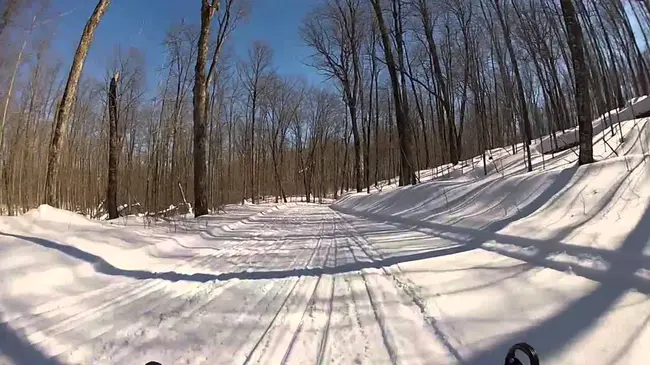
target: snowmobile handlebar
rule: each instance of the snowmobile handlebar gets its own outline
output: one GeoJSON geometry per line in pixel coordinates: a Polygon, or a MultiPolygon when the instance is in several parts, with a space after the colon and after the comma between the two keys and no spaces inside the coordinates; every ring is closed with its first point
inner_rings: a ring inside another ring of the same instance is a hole
{"type": "MultiPolygon", "coordinates": [[[[524,365],[521,360],[517,358],[517,351],[523,352],[527,356],[529,360],[528,365],[539,365],[539,359],[535,349],[531,346],[525,342],[521,342],[514,345],[509,349],[505,359],[505,365],[524,365]]],[[[159,362],[151,361],[144,365],[162,365],[159,362]]]]}
{"type": "Polygon", "coordinates": [[[510,348],[506,356],[505,361],[505,365],[524,365],[517,357],[517,351],[523,352],[527,356],[529,361],[528,364],[533,365],[539,365],[539,358],[534,348],[525,342],[521,342],[514,345],[510,348]]]}

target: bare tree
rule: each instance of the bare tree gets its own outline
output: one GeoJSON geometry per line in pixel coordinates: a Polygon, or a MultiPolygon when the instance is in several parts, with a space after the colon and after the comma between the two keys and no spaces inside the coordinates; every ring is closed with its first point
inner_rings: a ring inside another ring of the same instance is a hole
{"type": "Polygon", "coordinates": [[[57,111],[56,119],[53,131],[48,160],[45,188],[45,197],[47,204],[54,206],[58,206],[58,201],[56,191],[59,174],[61,149],[64,143],[67,125],[76,96],[78,83],[82,73],[85,60],[96,29],[109,6],[111,0],[99,0],[99,1],[85,27],[73,60],[70,73],[60,102],[57,111]]]}
{"type": "Polygon", "coordinates": [[[579,156],[579,164],[587,164],[593,162],[593,128],[591,116],[591,111],[589,91],[589,76],[584,53],[584,45],[582,31],[572,0],[561,0],[562,11],[567,32],[568,42],[572,57],[575,82],[575,95],[577,112],[578,118],[580,151],[579,156]]]}
{"type": "Polygon", "coordinates": [[[118,123],[117,90],[117,85],[119,74],[116,72],[111,79],[110,82],[108,97],[109,125],[109,151],[108,174],[107,191],[106,204],[110,220],[118,218],[117,195],[117,179],[118,157],[118,123]]]}
{"type": "Polygon", "coordinates": [[[381,36],[383,45],[386,65],[390,75],[393,100],[395,106],[396,122],[399,138],[399,143],[401,162],[400,185],[405,185],[416,184],[417,180],[415,174],[413,156],[413,132],[409,118],[408,110],[405,110],[403,97],[406,97],[400,87],[400,80],[398,75],[398,71],[393,52],[389,32],[384,19],[380,0],[371,0],[381,36]]]}
{"type": "Polygon", "coordinates": [[[268,44],[258,41],[253,44],[251,49],[249,50],[247,62],[241,65],[241,76],[248,94],[247,100],[250,107],[250,112],[249,116],[250,124],[249,136],[250,153],[249,158],[251,203],[257,202],[257,182],[256,177],[258,161],[256,157],[256,125],[260,98],[267,79],[269,70],[272,65],[273,52],[271,48],[268,44]]]}
{"type": "Polygon", "coordinates": [[[451,163],[457,164],[459,160],[459,155],[456,144],[451,142],[456,139],[455,119],[453,114],[451,97],[449,88],[442,69],[438,47],[434,38],[434,23],[431,11],[430,6],[426,0],[419,0],[414,3],[421,22],[427,49],[429,66],[434,75],[434,78],[437,85],[436,92],[428,91],[436,96],[436,100],[438,105],[438,117],[443,125],[440,129],[443,137],[442,140],[447,140],[449,159],[451,163]]]}
{"type": "Polygon", "coordinates": [[[303,40],[317,52],[313,57],[313,66],[328,76],[333,77],[338,81],[342,90],[343,99],[348,107],[352,129],[354,149],[354,167],[355,185],[357,192],[362,192],[361,155],[361,140],[358,123],[358,115],[363,113],[359,108],[359,104],[362,100],[361,91],[363,87],[360,62],[361,47],[363,42],[363,27],[364,15],[360,0],[327,0],[324,4],[309,15],[305,21],[301,30],[303,40]]]}
{"type": "Polygon", "coordinates": [[[268,135],[270,142],[270,151],[273,164],[278,196],[286,203],[287,201],[287,196],[283,181],[283,175],[282,168],[284,164],[284,158],[286,145],[288,137],[288,131],[292,124],[292,121],[299,119],[298,113],[305,96],[304,88],[299,81],[281,78],[277,75],[273,75],[269,80],[269,84],[267,90],[264,94],[264,109],[263,116],[267,123],[268,135]]]}
{"type": "Polygon", "coordinates": [[[528,171],[532,171],[532,165],[530,152],[531,136],[532,133],[529,113],[528,108],[529,108],[524,89],[523,82],[511,37],[511,32],[509,24],[506,20],[506,16],[504,13],[501,0],[493,0],[493,5],[496,11],[499,22],[503,31],[504,39],[508,52],[517,84],[517,88],[519,99],[519,103],[521,110],[522,128],[524,139],[524,147],[527,157],[527,165],[528,171]]]}
{"type": "Polygon", "coordinates": [[[212,0],[212,4],[207,0],[202,0],[201,13],[201,29],[198,44],[198,50],[195,69],[195,76],[193,106],[194,134],[194,176],[195,216],[197,217],[208,214],[207,190],[207,184],[206,137],[207,124],[206,120],[207,116],[207,84],[208,78],[205,73],[211,22],[215,12],[219,9],[219,0],[212,0]]]}

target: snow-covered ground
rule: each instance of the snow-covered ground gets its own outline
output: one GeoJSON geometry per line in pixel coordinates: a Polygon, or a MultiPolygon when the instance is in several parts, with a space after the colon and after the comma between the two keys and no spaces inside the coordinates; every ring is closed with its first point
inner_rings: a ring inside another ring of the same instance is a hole
{"type": "Polygon", "coordinates": [[[109,224],[45,206],[21,217],[0,217],[0,364],[143,364],[152,359],[169,364],[502,364],[508,346],[526,340],[537,349],[543,364],[647,364],[650,324],[650,159],[647,153],[650,131],[647,119],[623,122],[624,142],[602,130],[594,139],[597,163],[578,169],[572,149],[544,157],[533,147],[534,173],[524,173],[523,154],[504,149],[493,150],[487,177],[480,158],[446,171],[422,171],[425,183],[404,189],[386,185],[380,192],[347,195],[332,205],[292,203],[227,207],[227,213],[202,218],[151,222],[132,216],[109,224]]]}

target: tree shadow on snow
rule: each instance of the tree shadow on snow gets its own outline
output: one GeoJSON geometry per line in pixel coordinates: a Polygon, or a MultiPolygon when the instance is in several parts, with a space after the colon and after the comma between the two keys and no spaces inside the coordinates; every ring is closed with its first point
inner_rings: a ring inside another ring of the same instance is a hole
{"type": "Polygon", "coordinates": [[[46,248],[53,249],[65,254],[93,265],[96,272],[111,276],[120,276],[139,280],[154,279],[160,279],[175,282],[179,281],[206,282],[217,280],[223,281],[233,279],[248,280],[281,279],[293,277],[331,275],[373,268],[377,269],[404,262],[427,259],[462,252],[470,249],[465,245],[461,244],[424,252],[386,258],[373,261],[359,261],[337,265],[323,265],[323,267],[306,267],[281,270],[251,271],[255,269],[238,272],[228,272],[220,274],[197,273],[193,274],[185,274],[172,271],[162,272],[154,272],[143,270],[130,270],[117,268],[99,256],[87,252],[75,247],[54,242],[46,239],[0,232],[0,236],[10,237],[30,242],[46,248]]]}
{"type": "Polygon", "coordinates": [[[558,355],[570,345],[573,340],[592,327],[629,289],[635,289],[643,293],[650,294],[650,282],[635,275],[637,270],[650,267],[649,259],[643,254],[650,237],[650,207],[646,210],[635,227],[616,251],[573,245],[553,240],[540,240],[497,233],[509,224],[532,214],[563,189],[576,171],[575,167],[562,172],[560,177],[535,199],[513,216],[493,223],[482,229],[468,228],[423,221],[416,221],[406,218],[333,207],[343,213],[377,222],[381,222],[414,230],[453,242],[459,242],[463,245],[457,248],[458,252],[479,248],[524,261],[534,265],[564,271],[571,268],[574,274],[599,282],[599,287],[587,295],[571,303],[562,311],[534,326],[511,334],[486,349],[475,354],[463,363],[480,365],[499,363],[503,361],[503,355],[512,344],[523,341],[532,344],[537,350],[543,363],[558,355]],[[555,252],[564,252],[574,255],[599,255],[610,263],[609,269],[601,270],[554,261],[547,256],[555,252]],[[515,246],[518,249],[512,250],[498,245],[484,245],[490,240],[515,246]],[[531,247],[535,248],[531,253],[519,249],[531,247]]]}
{"type": "MultiPolygon", "coordinates": [[[[545,358],[549,358],[563,351],[571,342],[575,338],[595,324],[630,287],[625,281],[619,280],[623,277],[633,278],[639,266],[621,261],[614,261],[609,271],[615,271],[617,275],[603,275],[598,288],[589,294],[575,301],[562,311],[531,328],[514,333],[487,349],[473,356],[468,363],[485,364],[498,362],[509,346],[516,342],[524,341],[534,345],[538,352],[543,363],[545,358]]],[[[634,229],[628,236],[618,251],[627,255],[642,255],[648,241],[648,230],[650,226],[650,209],[646,209],[645,213],[634,229]]]]}
{"type": "Polygon", "coordinates": [[[16,331],[3,321],[2,315],[0,312],[0,355],[6,356],[14,365],[62,365],[56,359],[48,357],[37,348],[31,344],[16,331]]]}

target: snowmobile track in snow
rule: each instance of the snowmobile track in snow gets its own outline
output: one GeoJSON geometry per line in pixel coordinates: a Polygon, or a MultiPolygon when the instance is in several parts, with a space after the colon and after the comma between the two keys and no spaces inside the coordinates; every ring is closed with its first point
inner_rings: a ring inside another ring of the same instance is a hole
{"type": "MultiPolygon", "coordinates": [[[[107,364],[138,363],[154,360],[167,364],[207,365],[246,364],[270,365],[363,363],[423,365],[433,363],[473,364],[473,358],[488,359],[494,353],[503,360],[503,349],[491,345],[515,333],[524,333],[537,316],[550,316],[595,288],[593,282],[552,269],[565,264],[515,251],[505,251],[496,244],[482,249],[479,238],[472,239],[475,230],[459,226],[447,234],[444,226],[416,230],[408,222],[396,223],[350,214],[321,205],[294,204],[271,210],[220,231],[213,229],[210,238],[176,237],[166,240],[163,250],[177,239],[184,252],[149,271],[119,269],[119,258],[106,257],[107,264],[117,266],[104,274],[95,266],[83,268],[83,256],[73,251],[87,248],[75,245],[69,250],[16,237],[7,239],[26,255],[46,250],[48,261],[64,255],[84,277],[84,286],[48,301],[38,298],[30,308],[28,298],[11,302],[0,300],[4,319],[17,334],[59,363],[107,364]],[[531,293],[550,291],[554,293],[545,307],[516,298],[520,287],[531,293]],[[512,275],[513,267],[529,267],[525,276],[512,275]],[[505,329],[491,323],[509,318],[515,312],[517,321],[505,321],[505,329]],[[477,334],[471,326],[489,329],[477,334]],[[560,281],[564,287],[550,287],[560,281]]],[[[608,262],[648,268],[646,256],[626,256],[610,248],[592,248],[608,262]]],[[[562,248],[569,255],[582,252],[575,242],[548,243],[523,238],[520,247],[534,246],[544,254],[562,248]]],[[[603,322],[620,313],[631,318],[647,318],[646,313],[626,314],[642,305],[645,295],[637,292],[603,322]]],[[[503,244],[509,236],[485,236],[503,244]]],[[[644,280],[629,277],[625,283],[644,280]]],[[[128,266],[139,268],[137,261],[128,266]]],[[[5,359],[0,351],[0,364],[5,359]]]]}
{"type": "MultiPolygon", "coordinates": [[[[299,324],[296,330],[293,334],[280,364],[285,364],[292,352],[295,342],[302,330],[305,318],[308,312],[312,311],[315,303],[315,295],[321,282],[323,275],[319,275],[317,279],[316,283],[301,317],[299,324]]],[[[304,267],[312,266],[312,260],[321,247],[323,239],[322,239],[325,229],[325,224],[322,224],[319,234],[318,242],[309,259],[308,264],[304,267]]],[[[324,262],[326,262],[331,248],[331,242],[327,249],[327,250],[324,262]]]]}

